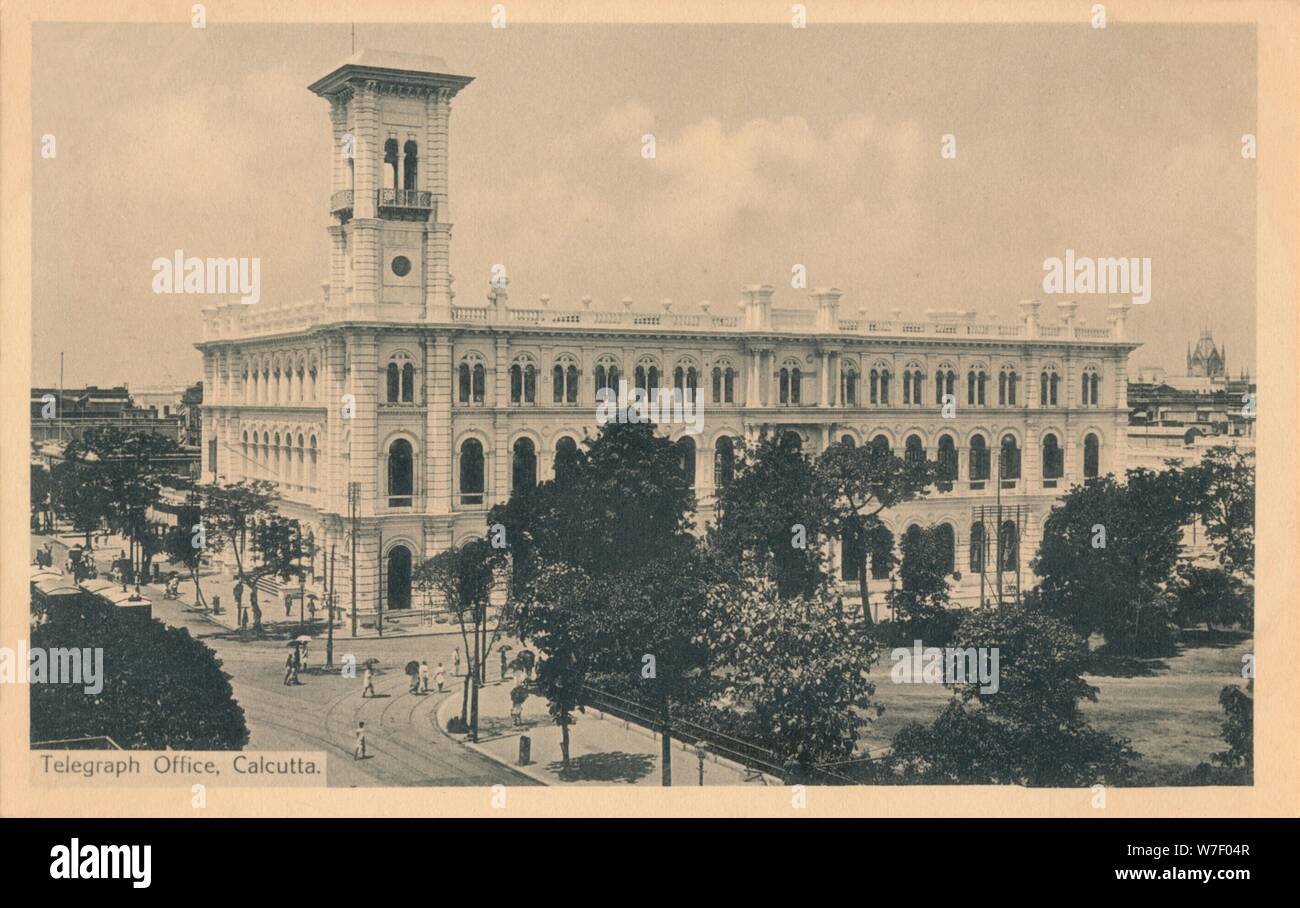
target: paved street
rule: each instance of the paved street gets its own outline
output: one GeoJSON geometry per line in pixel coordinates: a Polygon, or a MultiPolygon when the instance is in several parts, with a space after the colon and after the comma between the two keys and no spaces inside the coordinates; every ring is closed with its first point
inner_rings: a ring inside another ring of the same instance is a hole
{"type": "MultiPolygon", "coordinates": [[[[459,636],[446,634],[415,637],[335,641],[335,663],[338,667],[349,653],[356,657],[358,676],[353,679],[322,671],[326,645],[323,638],[312,644],[308,667],[299,686],[284,686],[285,639],[296,634],[296,623],[268,631],[279,639],[245,639],[192,609],[193,584],[185,581],[178,601],[163,600],[161,587],[145,586],[141,591],[152,601],[154,617],[172,626],[184,627],[216,652],[230,677],[236,698],[244,709],[250,733],[249,750],[313,750],[328,753],[328,783],[332,786],[438,786],[443,785],[538,784],[534,780],[466,747],[441,732],[434,723],[437,706],[445,697],[458,696],[461,679],[451,677],[453,648],[462,644],[459,636]],[[412,696],[403,667],[411,659],[428,661],[433,672],[441,660],[447,673],[448,692],[412,696]],[[362,665],[367,658],[379,659],[375,682],[377,697],[362,699],[362,665]],[[353,760],[354,733],[359,721],[366,722],[370,759],[353,760]]],[[[32,536],[33,553],[48,537],[32,536]]],[[[230,590],[205,589],[206,593],[219,592],[226,604],[230,590]]],[[[269,603],[267,618],[276,618],[276,605],[269,603]]]]}

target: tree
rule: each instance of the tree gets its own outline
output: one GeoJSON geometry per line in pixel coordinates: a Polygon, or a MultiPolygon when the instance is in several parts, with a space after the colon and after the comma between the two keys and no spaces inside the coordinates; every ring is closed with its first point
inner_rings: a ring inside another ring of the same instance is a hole
{"type": "Polygon", "coordinates": [[[1190,499],[1224,568],[1245,578],[1254,578],[1255,522],[1255,459],[1253,453],[1219,445],[1206,451],[1200,462],[1187,470],[1190,499]]]}
{"type": "Polygon", "coordinates": [[[881,511],[926,495],[939,477],[938,464],[928,460],[913,461],[898,457],[873,445],[857,447],[841,442],[831,445],[816,461],[815,486],[817,497],[829,503],[833,530],[861,541],[854,552],[844,554],[859,557],[858,581],[864,624],[872,624],[868,595],[868,553],[879,550],[880,531],[884,528],[879,518],[881,511]]]}
{"type": "Polygon", "coordinates": [[[438,593],[448,608],[456,615],[468,660],[468,670],[465,677],[462,700],[461,727],[468,730],[472,740],[477,741],[478,723],[478,691],[485,679],[485,667],[493,645],[498,642],[509,619],[508,613],[502,613],[489,640],[487,633],[487,609],[497,570],[503,560],[500,553],[484,540],[470,540],[460,547],[448,549],[422,563],[414,572],[413,581],[416,588],[428,593],[438,593]]]}
{"type": "Polygon", "coordinates": [[[94,481],[93,468],[75,461],[64,461],[55,465],[51,471],[52,503],[55,511],[61,519],[67,520],[75,531],[83,534],[86,547],[90,548],[90,536],[110,511],[105,489],[94,481]]]}
{"type": "Polygon", "coordinates": [[[658,660],[653,693],[664,708],[690,673],[691,631],[682,624],[694,595],[691,584],[698,576],[697,541],[691,530],[695,499],[681,462],[681,450],[647,424],[610,422],[582,448],[557,478],[518,493],[489,513],[489,536],[503,534],[511,562],[509,599],[514,602],[513,631],[542,654],[537,674],[567,748],[571,716],[590,671],[624,678],[641,669],[647,653],[658,660]]]}
{"type": "Polygon", "coordinates": [[[76,464],[75,477],[94,489],[88,493],[92,511],[99,507],[99,516],[107,516],[111,524],[126,534],[130,542],[132,566],[142,571],[146,564],[146,539],[151,535],[146,512],[160,501],[163,480],[174,473],[174,462],[182,453],[177,443],[170,438],[146,431],[133,431],[111,426],[90,428],[80,438],[69,441],[64,451],[65,461],[76,464]]]}
{"type": "Polygon", "coordinates": [[[901,553],[900,586],[886,594],[895,613],[906,626],[908,634],[938,645],[945,643],[952,632],[955,618],[949,610],[950,598],[947,578],[952,554],[947,541],[936,527],[919,527],[914,531],[905,533],[900,542],[901,553]]]}
{"type": "Polygon", "coordinates": [[[755,559],[771,576],[784,596],[812,595],[828,582],[822,541],[833,523],[833,516],[819,491],[813,463],[803,454],[792,432],[776,436],[764,434],[756,443],[747,443],[738,451],[734,478],[718,491],[715,520],[706,537],[719,563],[737,565],[748,559],[755,559]]]}
{"type": "Polygon", "coordinates": [[[859,712],[870,709],[875,687],[868,677],[877,653],[864,626],[844,616],[838,599],[822,589],[811,596],[786,597],[757,560],[751,560],[742,570],[743,581],[711,584],[703,609],[704,640],[721,675],[722,696],[732,709],[741,711],[745,732],[784,761],[795,760],[806,775],[819,763],[841,762],[853,757],[862,721],[859,712]]]}
{"type": "MultiPolygon", "coordinates": [[[[253,480],[227,484],[211,484],[202,486],[197,490],[201,504],[201,518],[207,547],[218,552],[230,549],[236,559],[237,575],[241,582],[256,581],[256,576],[283,570],[287,565],[263,561],[263,568],[254,574],[245,569],[243,558],[246,539],[257,527],[265,524],[276,516],[275,484],[267,481],[253,480]]],[[[254,631],[260,631],[262,615],[260,607],[250,600],[254,631]]]]}
{"type": "Polygon", "coordinates": [[[32,463],[30,470],[30,505],[34,529],[40,530],[46,528],[50,524],[49,515],[52,505],[52,498],[54,487],[51,471],[41,464],[32,463]]]}
{"type": "Polygon", "coordinates": [[[561,729],[562,767],[566,775],[570,769],[570,729],[573,713],[582,703],[582,693],[590,663],[592,634],[589,625],[605,601],[589,576],[579,568],[565,563],[551,563],[539,568],[530,579],[526,592],[516,608],[515,625],[521,637],[534,645],[544,655],[538,666],[537,682],[541,692],[547,699],[549,716],[561,729]]]}
{"type": "Polygon", "coordinates": [[[1238,624],[1248,628],[1253,627],[1253,598],[1248,587],[1234,574],[1222,567],[1209,567],[1193,564],[1180,565],[1173,589],[1175,615],[1179,624],[1183,627],[1203,623],[1211,633],[1217,625],[1238,624]]]}
{"type": "Polygon", "coordinates": [[[1066,624],[1026,604],[1008,604],[967,613],[958,627],[952,647],[967,652],[997,653],[996,686],[955,679],[945,680],[957,695],[931,727],[914,722],[897,733],[887,767],[902,781],[932,784],[1011,784],[1035,786],[1075,786],[1124,781],[1134,755],[1127,742],[1089,727],[1079,707],[1080,700],[1096,701],[1098,690],[1082,679],[1088,660],[1087,642],[1066,624]]]}
{"type": "Polygon", "coordinates": [[[243,710],[236,701],[228,678],[214,652],[184,629],[169,627],[158,621],[120,614],[111,606],[84,596],[79,605],[51,610],[43,623],[32,630],[31,647],[49,652],[62,648],[103,652],[102,689],[93,695],[77,684],[31,684],[31,741],[53,741],[105,735],[126,749],[220,750],[241,749],[249,739],[243,710]]]}
{"type": "Polygon", "coordinates": [[[1082,634],[1100,630],[1116,651],[1151,654],[1169,652],[1173,643],[1164,588],[1180,557],[1182,528],[1191,513],[1186,484],[1178,471],[1129,470],[1126,483],[1120,484],[1110,475],[1073,488],[1049,513],[1033,568],[1041,579],[1039,590],[1044,606],[1053,614],[1071,623],[1082,634]]]}

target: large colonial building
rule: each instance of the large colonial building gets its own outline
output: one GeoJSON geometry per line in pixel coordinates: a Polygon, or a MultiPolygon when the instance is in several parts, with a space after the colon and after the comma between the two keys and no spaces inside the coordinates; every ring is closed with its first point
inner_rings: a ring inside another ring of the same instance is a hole
{"type": "MultiPolygon", "coordinates": [[[[486,531],[485,512],[520,483],[550,478],[557,458],[596,431],[597,391],[624,381],[647,388],[697,387],[705,402],[702,434],[690,435],[684,425],[661,426],[681,444],[704,520],[729,469],[733,439],[770,431],[794,431],[809,454],[843,439],[938,460],[949,477],[939,492],[883,516],[897,535],[914,524],[946,526],[959,598],[991,596],[999,566],[1004,590],[1029,581],[1028,565],[1044,517],[1058,495],[1073,483],[1123,467],[1127,420],[1125,379],[1128,354],[1138,345],[1125,338],[1126,304],[1110,306],[1107,327],[1084,327],[1072,302],[1059,302],[1049,323],[1039,301],[1024,301],[1016,324],[964,312],[847,310],[835,288],[778,295],[766,284],[747,287],[727,310],[622,301],[513,304],[500,280],[482,304],[457,302],[449,270],[448,143],[451,100],[471,82],[436,58],[362,51],[309,87],[329,104],[334,166],[327,230],[332,250],[330,277],[318,300],[279,307],[269,303],[219,305],[204,312],[204,473],[228,481],[259,477],[280,483],[284,512],[309,528],[319,552],[337,551],[339,588],[350,589],[350,527],[357,526],[356,575],[362,611],[409,609],[411,564],[486,531]]],[[[883,575],[873,583],[873,601],[890,587],[883,575]]]]}

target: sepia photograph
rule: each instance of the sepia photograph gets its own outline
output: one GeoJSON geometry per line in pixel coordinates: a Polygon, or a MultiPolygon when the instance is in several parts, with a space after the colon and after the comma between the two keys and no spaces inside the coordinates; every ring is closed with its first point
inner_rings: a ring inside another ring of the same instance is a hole
{"type": "Polygon", "coordinates": [[[511,3],[268,11],[188,3],[144,13],[31,16],[25,73],[30,122],[5,125],[6,159],[25,159],[28,215],[5,239],[6,313],[6,384],[14,396],[3,509],[7,555],[27,556],[28,597],[6,557],[2,666],[7,769],[0,798],[94,798],[103,816],[152,814],[115,800],[133,790],[164,815],[198,814],[230,792],[221,814],[337,813],[355,788],[373,815],[403,814],[401,797],[451,814],[486,813],[526,796],[530,814],[610,814],[793,813],[813,802],[838,815],[933,813],[912,797],[970,815],[1103,815],[1114,799],[1128,815],[1217,814],[1296,813],[1294,763],[1259,790],[1255,699],[1294,712],[1295,404],[1294,175],[1285,201],[1261,188],[1261,158],[1295,164],[1295,132],[1263,141],[1264,26],[1252,16],[1155,18],[1103,4],[1043,4],[1043,16],[958,3],[875,17],[870,5],[750,4],[738,16],[657,16],[648,3],[585,22],[511,3]],[[1266,643],[1289,658],[1256,688],[1256,655],[1266,643]],[[667,788],[727,801],[664,802],[667,788]],[[1256,469],[1274,484],[1257,511],[1256,469]]]}

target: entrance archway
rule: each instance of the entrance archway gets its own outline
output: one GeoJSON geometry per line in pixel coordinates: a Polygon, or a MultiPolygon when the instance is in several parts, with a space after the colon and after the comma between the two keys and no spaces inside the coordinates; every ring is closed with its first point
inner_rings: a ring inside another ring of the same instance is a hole
{"type": "Polygon", "coordinates": [[[388,553],[386,585],[386,607],[390,609],[409,609],[411,602],[411,575],[412,553],[405,545],[396,545],[388,553]]]}

